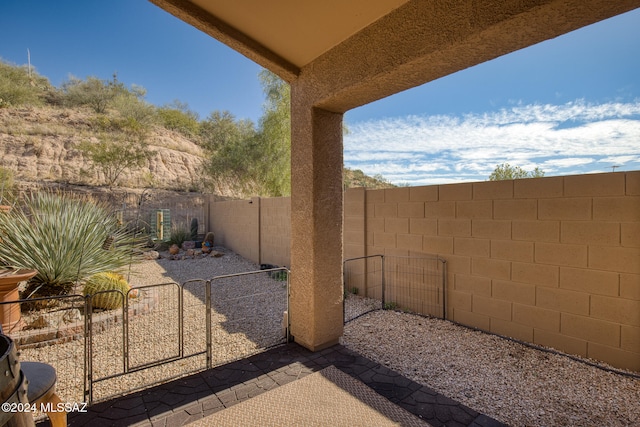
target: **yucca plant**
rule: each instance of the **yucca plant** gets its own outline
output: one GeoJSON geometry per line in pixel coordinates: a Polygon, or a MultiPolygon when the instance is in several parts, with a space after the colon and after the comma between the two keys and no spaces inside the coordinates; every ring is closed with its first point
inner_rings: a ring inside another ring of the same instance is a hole
{"type": "Polygon", "coordinates": [[[180,248],[184,242],[190,240],[191,236],[191,232],[188,230],[184,224],[173,224],[171,228],[171,236],[169,244],[175,244],[180,248]]]}
{"type": "Polygon", "coordinates": [[[133,253],[139,253],[140,244],[125,227],[119,226],[115,216],[110,215],[106,207],[87,198],[64,193],[46,191],[28,195],[22,203],[8,213],[0,216],[0,260],[4,264],[24,268],[36,269],[39,273],[30,281],[24,295],[26,297],[62,295],[69,293],[75,283],[97,273],[119,269],[138,259],[133,253]]]}

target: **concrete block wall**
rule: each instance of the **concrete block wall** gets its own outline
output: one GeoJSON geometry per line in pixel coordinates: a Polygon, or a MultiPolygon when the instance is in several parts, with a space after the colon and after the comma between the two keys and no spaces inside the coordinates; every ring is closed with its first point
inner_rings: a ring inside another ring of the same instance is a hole
{"type": "Polygon", "coordinates": [[[214,231],[216,244],[224,246],[257,264],[265,263],[283,266],[290,266],[290,249],[291,229],[290,225],[291,209],[291,201],[289,197],[273,198],[256,198],[249,200],[215,201],[209,201],[209,209],[208,230],[214,231]]]}
{"type": "Polygon", "coordinates": [[[254,198],[250,200],[238,200],[230,201],[210,202],[209,211],[208,230],[213,231],[215,235],[215,244],[224,246],[232,250],[238,254],[254,262],[258,263],[260,258],[259,241],[259,198],[254,198]]]}
{"type": "Polygon", "coordinates": [[[365,202],[366,188],[354,188],[346,190],[344,198],[344,206],[343,253],[343,259],[350,259],[365,256],[365,232],[366,228],[365,215],[365,202]]]}
{"type": "MultiPolygon", "coordinates": [[[[439,255],[447,260],[448,283],[447,310],[449,319],[469,326],[607,362],[616,367],[640,371],[640,171],[599,174],[374,190],[352,189],[345,191],[344,208],[343,259],[376,254],[403,256],[426,253],[439,255]]],[[[286,265],[290,202],[287,198],[260,200],[212,203],[210,209],[217,241],[251,260],[286,265]],[[258,238],[260,222],[263,236],[258,238]],[[259,217],[259,202],[264,215],[259,217]]],[[[366,264],[362,263],[359,272],[366,273],[366,264]]]]}
{"type": "MultiPolygon", "coordinates": [[[[366,254],[409,255],[420,252],[441,255],[448,263],[448,313],[450,319],[466,325],[607,362],[618,367],[640,371],[640,172],[628,172],[491,182],[482,182],[366,191],[364,200],[366,254]]],[[[345,218],[345,242],[350,233],[345,218]]]]}
{"type": "Polygon", "coordinates": [[[260,198],[260,263],[263,263],[282,266],[290,266],[291,228],[290,224],[291,218],[291,200],[288,196],[278,198],[260,198]]]}

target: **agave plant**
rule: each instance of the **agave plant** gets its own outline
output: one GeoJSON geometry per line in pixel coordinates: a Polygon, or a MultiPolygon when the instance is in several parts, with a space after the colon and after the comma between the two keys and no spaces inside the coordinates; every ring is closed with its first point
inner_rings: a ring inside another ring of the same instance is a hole
{"type": "Polygon", "coordinates": [[[61,295],[69,293],[75,283],[97,273],[116,270],[125,266],[137,258],[132,255],[138,253],[139,243],[125,227],[119,226],[116,218],[109,213],[105,206],[88,199],[64,193],[46,192],[39,192],[27,196],[21,205],[0,217],[0,260],[5,264],[17,267],[36,269],[39,273],[30,281],[24,297],[61,295]]]}

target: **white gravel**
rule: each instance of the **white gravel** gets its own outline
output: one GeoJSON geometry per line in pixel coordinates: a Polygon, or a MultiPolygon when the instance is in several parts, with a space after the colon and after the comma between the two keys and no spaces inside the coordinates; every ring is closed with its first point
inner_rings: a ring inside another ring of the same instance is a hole
{"type": "MultiPolygon", "coordinates": [[[[349,296],[345,310],[347,318],[358,317],[346,325],[343,340],[345,346],[412,379],[489,416],[514,426],[640,426],[640,379],[609,372],[562,356],[536,350],[511,341],[456,325],[451,322],[392,311],[376,311],[356,317],[380,304],[357,296],[349,296]]],[[[256,276],[214,284],[213,321],[213,364],[245,356],[281,339],[281,322],[285,304],[286,289],[284,283],[269,278],[263,273],[256,276]]],[[[164,295],[152,313],[131,318],[130,338],[135,345],[131,350],[132,366],[175,355],[177,350],[177,299],[169,288],[163,288],[164,295]]],[[[257,270],[258,266],[229,251],[221,258],[208,257],[192,259],[147,261],[135,266],[131,281],[134,286],[210,278],[219,275],[257,270]]],[[[48,361],[56,366],[59,376],[58,389],[64,401],[82,401],[82,383],[83,349],[81,340],[47,347],[23,349],[22,360],[48,361]]],[[[203,355],[186,358],[119,378],[98,383],[94,390],[94,399],[100,399],[202,368],[205,362],[203,355]]],[[[204,289],[200,283],[193,283],[185,294],[185,356],[204,351],[204,289]]],[[[121,323],[95,334],[94,374],[104,376],[122,371],[121,323]]]]}
{"type": "MultiPolygon", "coordinates": [[[[567,357],[538,350],[500,337],[469,329],[446,321],[393,311],[375,311],[355,319],[346,325],[343,340],[345,346],[451,398],[459,401],[475,410],[513,426],[640,426],[640,379],[609,372],[567,357]]],[[[359,297],[349,297],[354,304],[363,304],[359,297]]]]}
{"type": "MultiPolygon", "coordinates": [[[[143,294],[156,293],[156,302],[151,311],[130,317],[128,330],[129,344],[128,371],[134,373],[94,382],[93,400],[98,401],[206,368],[206,349],[205,287],[203,281],[186,284],[183,296],[184,317],[183,338],[184,345],[182,358],[162,365],[134,372],[138,367],[165,359],[180,358],[179,345],[178,287],[171,285],[154,288],[140,288],[143,294]]],[[[267,272],[212,282],[212,366],[218,365],[250,355],[264,348],[285,342],[282,326],[283,313],[286,309],[286,283],[268,277],[267,272]]],[[[156,261],[145,261],[133,267],[130,283],[134,287],[174,282],[181,283],[196,279],[209,280],[216,276],[260,270],[258,266],[223,248],[215,248],[226,254],[219,258],[199,256],[180,260],[160,259],[156,261]]],[[[84,401],[82,375],[84,352],[82,339],[40,348],[21,348],[21,360],[32,360],[50,363],[56,367],[58,375],[57,389],[63,401],[74,402],[84,401]]],[[[94,328],[92,361],[94,379],[101,379],[124,372],[122,322],[94,328]]]]}

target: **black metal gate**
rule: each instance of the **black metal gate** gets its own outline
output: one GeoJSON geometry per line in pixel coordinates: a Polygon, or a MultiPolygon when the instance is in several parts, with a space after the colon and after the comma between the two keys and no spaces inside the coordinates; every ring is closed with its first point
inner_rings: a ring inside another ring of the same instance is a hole
{"type": "Polygon", "coordinates": [[[344,322],[346,323],[371,311],[382,309],[397,309],[428,316],[446,318],[446,261],[438,256],[425,254],[418,256],[398,256],[376,255],[346,259],[343,266],[344,300],[344,322]]]}
{"type": "Polygon", "coordinates": [[[285,268],[276,268],[188,281],[181,285],[174,282],[137,287],[124,294],[118,291],[103,291],[90,296],[74,295],[49,299],[23,300],[0,303],[0,309],[14,308],[27,303],[33,310],[25,310],[29,327],[5,332],[12,337],[22,352],[21,360],[36,360],[54,365],[58,375],[57,391],[63,401],[91,403],[138,390],[192,373],[243,358],[287,342],[289,326],[287,320],[290,272],[285,268]],[[117,299],[117,308],[108,310],[94,308],[96,299],[106,296],[117,299]],[[38,328],[40,318],[56,319],[53,326],[38,328]],[[44,303],[55,299],[57,304],[44,303]]]}

